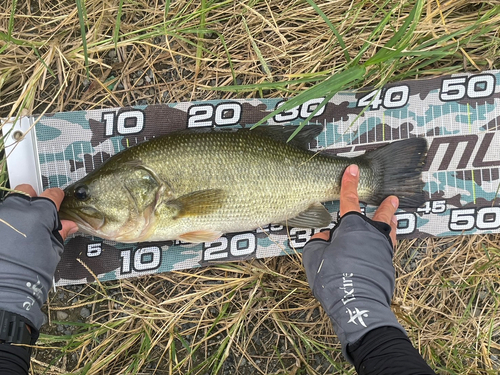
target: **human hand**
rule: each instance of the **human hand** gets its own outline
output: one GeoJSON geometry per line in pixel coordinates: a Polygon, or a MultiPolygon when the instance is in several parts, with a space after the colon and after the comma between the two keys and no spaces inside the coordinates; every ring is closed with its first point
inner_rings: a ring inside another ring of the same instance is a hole
{"type": "MultiPolygon", "coordinates": [[[[340,203],[340,215],[341,217],[350,212],[357,212],[361,213],[358,194],[357,190],[359,182],[359,170],[358,166],[353,164],[348,167],[344,172],[341,184],[340,203]]],[[[373,220],[383,222],[390,225],[391,229],[390,234],[391,241],[394,247],[396,244],[396,239],[397,219],[394,214],[398,208],[399,202],[398,198],[395,196],[388,196],[381,204],[374,214],[373,220]]],[[[330,236],[330,232],[328,231],[317,233],[310,238],[313,239],[319,239],[328,240],[330,236]]]]}
{"type": "Polygon", "coordinates": [[[43,319],[41,308],[47,297],[48,291],[52,283],[53,276],[63,250],[63,238],[72,233],[76,232],[78,228],[74,222],[68,221],[60,222],[58,217],[57,210],[64,196],[61,189],[49,189],[45,191],[38,197],[31,185],[20,185],[15,188],[16,192],[9,194],[0,205],[0,237],[2,241],[0,248],[0,305],[2,309],[22,316],[28,325],[36,330],[42,325],[43,319]]]}
{"type": "Polygon", "coordinates": [[[352,363],[347,347],[359,340],[368,332],[379,327],[390,326],[396,327],[404,331],[390,308],[395,280],[393,262],[393,247],[396,242],[396,221],[394,216],[399,200],[392,196],[385,199],[376,212],[373,221],[360,213],[357,189],[359,181],[359,167],[350,165],[344,173],[341,185],[340,209],[341,219],[334,229],[314,235],[303,249],[303,261],[309,285],[331,320],[341,343],[344,356],[352,363]]]}
{"type": "MultiPolygon", "coordinates": [[[[50,199],[55,205],[58,212],[64,197],[64,191],[59,188],[50,188],[44,191],[43,191],[40,197],[44,197],[50,199]]],[[[77,232],[78,228],[77,224],[72,221],[68,220],[61,220],[62,229],[59,232],[59,233],[64,241],[68,236],[77,232]]],[[[26,194],[31,197],[37,197],[37,194],[31,185],[27,184],[22,184],[15,187],[14,191],[18,192],[22,192],[26,194]]]]}

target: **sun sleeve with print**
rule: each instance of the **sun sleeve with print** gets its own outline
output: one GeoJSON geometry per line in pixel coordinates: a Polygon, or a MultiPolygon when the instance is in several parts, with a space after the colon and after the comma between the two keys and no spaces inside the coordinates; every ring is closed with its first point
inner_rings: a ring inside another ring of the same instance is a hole
{"type": "Polygon", "coordinates": [[[26,318],[32,328],[39,330],[44,318],[40,308],[46,300],[55,270],[63,250],[63,241],[58,231],[61,227],[55,204],[51,200],[41,197],[31,198],[21,194],[11,194],[0,204],[0,237],[2,241],[0,245],[0,304],[1,308],[26,318]]]}
{"type": "Polygon", "coordinates": [[[385,223],[373,221],[358,212],[350,212],[342,217],[339,223],[331,232],[330,240],[313,239],[303,248],[303,261],[309,284],[315,296],[320,302],[331,319],[342,346],[344,357],[353,364],[353,360],[347,349],[348,345],[354,344],[370,331],[380,327],[395,327],[406,334],[390,308],[394,285],[393,249],[389,235],[391,228],[385,223]]]}

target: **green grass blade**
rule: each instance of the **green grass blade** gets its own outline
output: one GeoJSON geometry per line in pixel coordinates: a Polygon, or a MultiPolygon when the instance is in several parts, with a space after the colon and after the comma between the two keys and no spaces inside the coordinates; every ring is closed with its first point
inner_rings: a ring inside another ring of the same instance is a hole
{"type": "MultiPolygon", "coordinates": [[[[220,87],[208,87],[207,89],[209,90],[233,92],[250,92],[258,90],[285,89],[284,87],[297,84],[304,83],[315,82],[326,79],[328,77],[321,74],[321,76],[301,78],[294,80],[274,82],[264,82],[256,84],[240,85],[235,85],[220,87]]],[[[233,76],[234,80],[236,78],[233,76]]]]}
{"type": "Polygon", "coordinates": [[[206,17],[207,11],[207,0],[201,0],[201,7],[199,24],[199,28],[197,44],[196,51],[196,60],[195,73],[199,73],[201,63],[201,59],[203,55],[203,41],[205,34],[206,17]]]}
{"type": "Polygon", "coordinates": [[[11,11],[9,18],[8,27],[8,38],[10,39],[12,35],[12,33],[14,26],[14,19],[16,11],[17,5],[17,0],[13,0],[12,4],[11,11]]]}
{"type": "Polygon", "coordinates": [[[217,32],[217,34],[225,51],[226,55],[228,59],[228,63],[230,67],[231,73],[233,80],[233,82],[236,82],[236,75],[231,56],[223,35],[217,32]]]}
{"type": "Polygon", "coordinates": [[[170,0],[166,0],[165,4],[164,17],[165,21],[168,17],[168,13],[170,9],[170,2],[171,4],[170,0]]]}
{"type": "Polygon", "coordinates": [[[407,47],[419,22],[423,9],[423,0],[418,0],[403,24],[388,42],[384,46],[383,48],[376,53],[373,57],[366,61],[365,66],[378,64],[389,60],[398,56],[402,50],[407,47]]]}
{"type": "Polygon", "coordinates": [[[12,33],[14,26],[14,19],[16,11],[17,5],[17,0],[13,0],[10,14],[8,24],[8,29],[7,33],[6,38],[7,43],[0,49],[0,53],[2,53],[7,49],[12,38],[12,33]]]}
{"type": "Polygon", "coordinates": [[[20,46],[31,46],[35,45],[37,46],[41,46],[45,43],[39,42],[33,42],[14,38],[6,33],[2,32],[0,32],[0,40],[4,41],[5,42],[10,42],[20,46]]]}
{"type": "Polygon", "coordinates": [[[46,63],[40,54],[37,48],[36,47],[32,47],[33,50],[36,55],[40,61],[49,72],[54,78],[57,78],[54,72],[46,63]]]}
{"type": "Polygon", "coordinates": [[[355,82],[361,79],[365,73],[365,67],[358,65],[349,68],[339,73],[333,75],[324,81],[303,92],[287,101],[282,105],[267,115],[261,120],[256,123],[252,128],[257,127],[277,114],[291,109],[311,99],[323,97],[334,94],[351,86],[355,82]]]}
{"type": "Polygon", "coordinates": [[[384,8],[389,4],[391,0],[387,0],[382,4],[380,5],[378,10],[374,13],[369,22],[363,22],[366,26],[360,25],[361,29],[355,32],[360,34],[364,32],[368,25],[376,22],[377,26],[371,31],[370,35],[367,39],[354,59],[352,64],[358,64],[360,60],[364,57],[365,52],[373,45],[380,36],[383,31],[385,27],[389,22],[392,17],[392,11],[386,12],[384,16],[381,19],[377,18],[384,8]]]}
{"type": "Polygon", "coordinates": [[[169,23],[168,18],[169,18],[168,14],[170,10],[170,0],[166,0],[165,5],[165,7],[163,17],[163,21],[161,26],[162,28],[162,34],[166,35],[168,30],[167,27],[169,23]]]}
{"type": "Polygon", "coordinates": [[[272,81],[273,79],[272,74],[268,66],[267,62],[266,62],[262,53],[257,45],[254,40],[254,39],[251,34],[246,21],[245,18],[242,17],[243,24],[248,35],[253,48],[262,66],[262,67],[266,74],[269,80],[272,81]]]}
{"type": "Polygon", "coordinates": [[[418,0],[417,2],[403,24],[396,32],[391,38],[391,39],[383,46],[387,48],[391,48],[395,47],[400,44],[407,38],[412,36],[410,32],[407,32],[407,30],[413,23],[414,25],[419,22],[420,17],[423,7],[423,0],[418,0]],[[416,14],[418,9],[418,15],[416,14]]]}
{"type": "Polygon", "coordinates": [[[119,37],[120,28],[121,24],[121,19],[122,15],[123,7],[124,0],[120,0],[119,6],[118,9],[117,16],[114,29],[113,32],[113,40],[115,48],[116,49],[117,48],[117,44],[119,37]]]}
{"type": "Polygon", "coordinates": [[[348,64],[351,60],[350,57],[348,53],[347,48],[343,39],[339,32],[324,13],[317,5],[313,0],[307,0],[307,1],[311,6],[320,16],[325,22],[334,34],[337,39],[338,42],[342,49],[345,58],[348,64]]]}
{"type": "Polygon", "coordinates": [[[305,120],[300,123],[299,127],[297,127],[295,131],[290,136],[287,141],[288,142],[293,139],[308,122],[315,116],[317,112],[325,106],[328,102],[337,92],[333,92],[329,94],[323,99],[323,100],[312,112],[305,120]]]}
{"type": "Polygon", "coordinates": [[[10,45],[7,43],[2,47],[0,49],[0,54],[4,52],[8,47],[10,45]]]}
{"type": "Polygon", "coordinates": [[[86,14],[85,9],[84,0],[76,0],[76,3],[77,7],[80,26],[82,41],[84,57],[86,72],[86,74],[88,78],[90,77],[89,68],[88,54],[86,34],[86,28],[85,24],[86,14]]]}

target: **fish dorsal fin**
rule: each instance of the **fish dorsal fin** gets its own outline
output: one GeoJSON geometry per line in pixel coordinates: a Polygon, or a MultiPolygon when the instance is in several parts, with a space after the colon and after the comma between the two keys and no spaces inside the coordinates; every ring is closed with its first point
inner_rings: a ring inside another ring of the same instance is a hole
{"type": "MultiPolygon", "coordinates": [[[[258,132],[263,135],[283,143],[287,142],[289,138],[298,127],[298,126],[267,125],[269,126],[262,125],[250,131],[258,132]]],[[[292,145],[299,148],[307,149],[309,144],[323,131],[323,125],[306,125],[300,130],[298,134],[293,137],[288,144],[292,145]]]]}
{"type": "Polygon", "coordinates": [[[222,232],[206,230],[198,230],[200,231],[195,231],[182,234],[178,239],[185,242],[194,243],[208,242],[212,242],[219,238],[223,234],[222,232]]]}
{"type": "Polygon", "coordinates": [[[177,208],[178,212],[174,219],[190,216],[205,215],[215,211],[223,205],[226,195],[222,189],[209,189],[192,192],[187,194],[166,202],[167,205],[177,208]]]}
{"type": "Polygon", "coordinates": [[[286,226],[292,227],[305,228],[314,228],[327,227],[331,223],[332,219],[331,215],[321,203],[315,203],[306,210],[302,212],[297,216],[293,218],[289,219],[284,222],[280,223],[286,226]]]}

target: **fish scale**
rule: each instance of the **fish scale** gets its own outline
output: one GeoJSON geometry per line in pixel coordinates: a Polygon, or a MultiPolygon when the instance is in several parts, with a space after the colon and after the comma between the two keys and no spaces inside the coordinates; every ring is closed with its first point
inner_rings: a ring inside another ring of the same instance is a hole
{"type": "Polygon", "coordinates": [[[168,215],[159,215],[159,228],[157,237],[168,236],[171,231],[183,233],[198,226],[215,230],[219,227],[223,233],[245,230],[249,225],[253,228],[265,225],[274,220],[280,222],[294,217],[317,201],[331,200],[338,197],[338,189],[329,193],[333,186],[330,176],[341,173],[347,164],[341,165],[332,165],[330,158],[321,157],[311,158],[308,151],[286,147],[269,138],[250,136],[250,132],[226,133],[196,133],[188,147],[186,141],[170,139],[173,145],[180,145],[166,148],[157,147],[142,160],[154,169],[165,171],[161,166],[163,160],[177,160],[174,170],[181,171],[178,178],[167,173],[158,173],[161,179],[172,182],[175,197],[195,191],[210,189],[223,189],[227,194],[220,209],[209,214],[172,223],[168,215]],[[228,135],[232,137],[232,142],[227,141],[228,135]],[[206,155],[217,155],[216,159],[206,155]]]}
{"type": "Polygon", "coordinates": [[[315,227],[327,226],[332,218],[320,203],[339,199],[341,174],[350,163],[357,163],[360,167],[359,199],[376,205],[386,196],[395,191],[401,194],[403,203],[415,204],[415,200],[423,199],[420,175],[426,148],[426,140],[416,139],[398,142],[356,158],[333,157],[307,150],[304,146],[321,132],[321,126],[308,126],[289,144],[283,142],[296,127],[267,126],[251,130],[247,129],[183,131],[156,138],[129,148],[112,157],[98,169],[65,189],[65,199],[61,208],[61,216],[76,221],[84,232],[123,242],[152,241],[179,239],[191,242],[211,241],[224,233],[251,230],[272,223],[287,223],[292,226],[315,227]],[[395,163],[403,154],[408,161],[400,171],[395,163]],[[86,192],[85,199],[80,199],[78,192],[86,192]],[[404,176],[398,180],[397,175],[404,176]]]}

